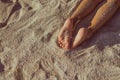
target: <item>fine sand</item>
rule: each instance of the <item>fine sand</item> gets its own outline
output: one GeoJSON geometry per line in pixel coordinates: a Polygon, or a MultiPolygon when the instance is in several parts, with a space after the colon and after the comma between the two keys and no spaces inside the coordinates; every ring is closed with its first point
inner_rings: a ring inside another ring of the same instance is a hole
{"type": "MultiPolygon", "coordinates": [[[[16,2],[17,0],[0,0],[0,80],[120,80],[120,9],[115,15],[112,19],[97,32],[90,40],[85,42],[79,47],[78,48],[71,51],[65,51],[57,46],[56,42],[58,34],[66,18],[74,11],[76,6],[80,3],[80,0],[19,0],[16,2]]],[[[96,12],[96,10],[102,5],[99,5],[94,12],[85,18],[78,26],[79,27],[83,26],[86,27],[90,22],[90,21],[96,12]]]]}

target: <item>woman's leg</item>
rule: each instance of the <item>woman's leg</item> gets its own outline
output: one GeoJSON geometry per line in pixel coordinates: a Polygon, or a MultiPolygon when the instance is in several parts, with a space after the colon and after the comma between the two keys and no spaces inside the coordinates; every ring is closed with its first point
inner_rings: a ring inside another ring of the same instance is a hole
{"type": "Polygon", "coordinates": [[[96,29],[97,30],[105,24],[115,13],[120,6],[118,3],[120,2],[119,0],[107,0],[107,2],[101,7],[99,9],[91,22],[91,25],[87,28],[81,28],[76,36],[76,37],[73,43],[72,48],[75,48],[76,47],[86,39],[90,38],[93,34],[95,31],[96,33],[96,29]]]}
{"type": "Polygon", "coordinates": [[[83,0],[74,12],[71,16],[71,18],[75,20],[75,21],[80,20],[86,16],[93,10],[94,10],[95,7],[102,1],[104,0],[83,0]]]}
{"type": "Polygon", "coordinates": [[[65,49],[69,49],[70,48],[70,44],[72,35],[72,33],[74,29],[73,27],[74,27],[78,19],[80,20],[90,13],[96,6],[96,5],[102,1],[103,0],[83,0],[79,6],[78,7],[73,14],[73,15],[70,16],[65,22],[58,36],[58,42],[60,46],[61,47],[65,49]]]}

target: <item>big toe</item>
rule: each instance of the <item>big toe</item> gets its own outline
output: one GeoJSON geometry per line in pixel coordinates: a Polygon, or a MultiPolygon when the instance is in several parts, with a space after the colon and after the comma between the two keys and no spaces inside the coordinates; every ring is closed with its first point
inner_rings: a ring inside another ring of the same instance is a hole
{"type": "Polygon", "coordinates": [[[66,49],[70,49],[70,44],[71,38],[69,37],[65,37],[65,43],[63,44],[65,44],[64,48],[66,49]]]}
{"type": "Polygon", "coordinates": [[[68,43],[66,44],[65,44],[64,48],[65,50],[69,50],[70,49],[70,45],[68,43]]]}

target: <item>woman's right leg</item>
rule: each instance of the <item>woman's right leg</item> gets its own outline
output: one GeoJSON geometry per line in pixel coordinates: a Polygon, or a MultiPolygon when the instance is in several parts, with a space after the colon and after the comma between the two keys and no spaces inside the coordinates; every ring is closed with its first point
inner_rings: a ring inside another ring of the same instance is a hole
{"type": "Polygon", "coordinates": [[[104,1],[102,0],[83,0],[75,11],[65,22],[58,36],[58,42],[61,48],[68,49],[70,48],[70,44],[72,35],[72,33],[74,30],[73,26],[74,27],[76,27],[76,25],[79,21],[90,13],[101,1],[104,1]]]}
{"type": "Polygon", "coordinates": [[[83,0],[74,12],[71,16],[71,18],[75,20],[75,21],[80,20],[86,16],[93,10],[94,10],[95,7],[102,1],[104,0],[83,0]]]}
{"type": "Polygon", "coordinates": [[[88,39],[101,27],[113,16],[120,7],[119,1],[120,2],[119,0],[107,0],[107,2],[100,7],[93,18],[91,22],[91,25],[87,28],[80,28],[77,35],[76,36],[74,41],[73,42],[72,48],[74,48],[78,46],[84,41],[87,39],[88,39]]]}

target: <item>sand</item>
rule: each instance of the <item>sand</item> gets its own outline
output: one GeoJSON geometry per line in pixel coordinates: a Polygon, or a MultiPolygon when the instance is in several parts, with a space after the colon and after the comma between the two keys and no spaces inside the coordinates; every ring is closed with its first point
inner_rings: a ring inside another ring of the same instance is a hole
{"type": "MultiPolygon", "coordinates": [[[[17,0],[0,0],[0,80],[120,80],[120,9],[115,15],[112,19],[97,32],[91,39],[87,41],[82,44],[77,48],[71,51],[65,51],[57,46],[56,42],[58,34],[66,18],[74,11],[76,6],[80,3],[80,0],[18,0],[18,2],[15,1],[17,0]]],[[[92,17],[95,13],[99,6],[98,6],[95,11],[84,19],[78,26],[79,27],[84,26],[86,27],[89,23],[92,17]]]]}

